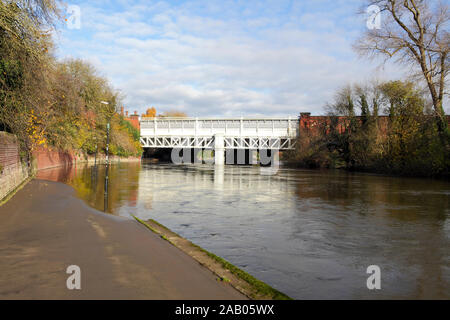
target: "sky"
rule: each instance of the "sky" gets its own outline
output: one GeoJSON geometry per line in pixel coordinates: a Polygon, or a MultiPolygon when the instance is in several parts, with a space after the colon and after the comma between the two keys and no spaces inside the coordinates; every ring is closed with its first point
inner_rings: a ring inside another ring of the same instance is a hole
{"type": "Polygon", "coordinates": [[[358,14],[364,2],[360,0],[221,0],[187,1],[119,0],[75,1],[67,2],[80,8],[78,29],[72,13],[68,13],[69,22],[57,32],[56,38],[58,58],[81,58],[93,64],[124,97],[123,101],[126,109],[143,113],[148,107],[155,107],[158,113],[173,110],[181,111],[193,117],[217,117],[298,116],[300,112],[310,112],[315,115],[324,114],[326,103],[332,101],[336,90],[348,84],[369,81],[375,78],[383,80],[402,78],[402,70],[389,64],[382,67],[380,61],[372,61],[361,58],[352,50],[352,45],[365,29],[367,16],[358,14]]]}

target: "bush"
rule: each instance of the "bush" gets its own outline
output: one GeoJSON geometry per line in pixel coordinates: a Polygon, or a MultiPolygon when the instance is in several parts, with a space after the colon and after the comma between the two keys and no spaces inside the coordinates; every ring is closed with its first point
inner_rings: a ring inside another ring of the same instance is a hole
{"type": "Polygon", "coordinates": [[[438,127],[434,117],[426,113],[426,100],[411,82],[392,81],[364,90],[359,87],[356,91],[347,86],[337,94],[334,103],[328,106],[329,110],[328,117],[324,117],[321,122],[313,128],[300,128],[300,133],[296,151],[290,154],[288,161],[296,163],[296,165],[309,168],[345,168],[349,170],[358,170],[411,176],[448,177],[450,172],[450,143],[449,134],[443,136],[439,134],[438,127]],[[390,116],[387,123],[380,125],[378,114],[378,107],[384,107],[384,112],[390,116]],[[361,109],[361,117],[355,116],[354,108],[356,100],[361,109]],[[367,96],[372,96],[372,106],[367,101],[367,96]],[[339,113],[345,118],[338,118],[339,113]]]}

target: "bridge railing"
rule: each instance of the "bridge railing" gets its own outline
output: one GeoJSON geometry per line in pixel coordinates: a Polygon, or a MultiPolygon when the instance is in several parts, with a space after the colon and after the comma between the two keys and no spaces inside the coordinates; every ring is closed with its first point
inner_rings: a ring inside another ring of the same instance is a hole
{"type": "Polygon", "coordinates": [[[244,118],[227,118],[223,119],[211,118],[142,118],[140,122],[142,137],[183,136],[189,136],[193,137],[204,136],[212,136],[216,134],[222,134],[226,137],[296,137],[298,133],[298,119],[287,117],[285,118],[254,118],[250,119],[244,118]]]}

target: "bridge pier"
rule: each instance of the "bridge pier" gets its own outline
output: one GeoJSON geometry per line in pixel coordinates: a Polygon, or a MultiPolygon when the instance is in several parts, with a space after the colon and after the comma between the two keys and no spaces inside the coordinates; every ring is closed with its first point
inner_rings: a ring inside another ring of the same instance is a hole
{"type": "Polygon", "coordinates": [[[214,135],[214,151],[215,165],[218,165],[223,166],[224,164],[225,153],[224,138],[224,134],[222,133],[218,133],[214,135]]]}

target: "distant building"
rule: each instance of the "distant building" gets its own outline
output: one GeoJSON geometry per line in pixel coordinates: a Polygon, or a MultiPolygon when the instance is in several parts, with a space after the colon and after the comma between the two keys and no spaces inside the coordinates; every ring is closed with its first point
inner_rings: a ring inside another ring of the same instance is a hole
{"type": "MultiPolygon", "coordinates": [[[[349,123],[350,118],[345,116],[311,116],[311,113],[300,113],[299,122],[299,131],[308,131],[314,135],[319,133],[319,131],[324,130],[327,134],[330,129],[333,122],[336,128],[339,133],[344,133],[349,126],[350,122],[349,123]]],[[[377,118],[378,127],[382,133],[386,134],[388,132],[389,120],[390,122],[389,116],[383,115],[379,115],[377,118]]],[[[449,127],[450,127],[450,115],[446,115],[447,119],[449,127]]],[[[357,121],[362,121],[362,116],[356,116],[357,121]]]]}
{"type": "Polygon", "coordinates": [[[131,123],[133,127],[140,131],[140,118],[138,113],[136,112],[138,111],[134,111],[134,114],[129,115],[127,110],[124,114],[124,108],[122,105],[120,114],[124,117],[124,119],[131,123]]]}

